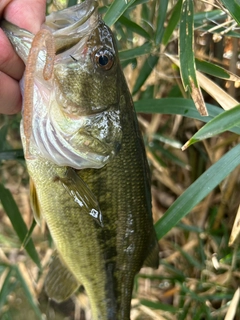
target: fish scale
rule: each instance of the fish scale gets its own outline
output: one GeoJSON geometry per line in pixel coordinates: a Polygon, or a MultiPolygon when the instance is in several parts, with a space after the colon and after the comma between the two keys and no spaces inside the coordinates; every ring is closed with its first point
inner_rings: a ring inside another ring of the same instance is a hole
{"type": "MultiPolygon", "coordinates": [[[[49,81],[44,81],[41,73],[44,66],[42,51],[46,55],[44,47],[40,51],[35,74],[32,134],[30,138],[30,157],[26,157],[26,162],[31,181],[30,186],[31,201],[36,221],[45,220],[49,229],[57,250],[49,269],[45,284],[47,295],[59,302],[65,300],[83,284],[90,300],[93,320],[129,320],[134,277],[143,265],[157,268],[159,250],[152,219],[151,204],[150,175],[143,142],[132,100],[121,68],[113,35],[111,31],[99,17],[96,11],[96,0],[87,0],[79,5],[53,14],[48,17],[45,25],[52,33],[57,46],[53,76],[49,81]],[[104,53],[103,65],[96,59],[104,53]]],[[[30,43],[33,37],[29,32],[5,22],[3,28],[15,48],[26,63],[30,43]]],[[[21,126],[21,135],[24,148],[26,153],[26,139],[23,128],[24,120],[21,126]]]]}

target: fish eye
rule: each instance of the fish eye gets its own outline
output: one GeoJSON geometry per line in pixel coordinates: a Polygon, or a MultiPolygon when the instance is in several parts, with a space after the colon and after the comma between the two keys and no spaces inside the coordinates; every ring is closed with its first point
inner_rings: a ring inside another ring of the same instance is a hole
{"type": "Polygon", "coordinates": [[[101,49],[95,53],[95,61],[98,67],[99,67],[103,70],[110,70],[114,63],[114,58],[113,53],[106,49],[101,49]]]}

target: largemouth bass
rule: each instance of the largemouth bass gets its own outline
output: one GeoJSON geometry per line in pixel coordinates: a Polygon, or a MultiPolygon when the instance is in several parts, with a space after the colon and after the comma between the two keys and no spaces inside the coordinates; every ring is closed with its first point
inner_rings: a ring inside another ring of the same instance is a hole
{"type": "Polygon", "coordinates": [[[21,134],[30,181],[30,192],[32,207],[36,220],[45,219],[57,249],[57,253],[50,267],[46,282],[46,291],[49,296],[59,302],[65,300],[75,292],[81,283],[84,286],[90,300],[93,320],[129,320],[134,277],[143,265],[158,268],[159,250],[153,226],[151,206],[150,175],[143,142],[132,101],[120,64],[113,34],[97,14],[97,1],[87,0],[84,3],[49,15],[39,34],[34,35],[7,22],[1,25],[18,54],[27,65],[25,82],[22,86],[23,93],[29,91],[28,95],[24,95],[23,120],[21,124],[21,134]],[[53,66],[49,76],[44,76],[49,65],[53,66]],[[55,45],[55,54],[49,58],[49,52],[53,50],[53,41],[55,45]],[[34,54],[36,58],[35,64],[30,61],[34,54]],[[34,72],[26,74],[33,66],[34,72]]]}

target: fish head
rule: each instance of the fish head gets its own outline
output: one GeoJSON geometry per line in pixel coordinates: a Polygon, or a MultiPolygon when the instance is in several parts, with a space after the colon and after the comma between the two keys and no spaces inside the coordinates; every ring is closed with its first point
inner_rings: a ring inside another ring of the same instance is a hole
{"type": "Polygon", "coordinates": [[[83,114],[94,114],[105,110],[111,107],[118,105],[120,96],[118,82],[119,75],[118,71],[119,67],[119,62],[113,36],[111,30],[104,23],[96,13],[87,21],[83,24],[89,23],[88,28],[88,33],[86,34],[85,26],[82,37],[78,28],[78,34],[79,38],[76,44],[76,32],[74,38],[70,41],[67,35],[65,39],[62,34],[60,40],[57,33],[56,37],[57,54],[55,61],[54,74],[59,92],[57,96],[61,105],[66,113],[71,114],[75,116],[83,114]]]}
{"type": "MultiPolygon", "coordinates": [[[[112,32],[103,22],[97,12],[97,0],[86,0],[81,4],[50,14],[41,28],[46,29],[52,34],[55,43],[56,53],[54,60],[53,74],[50,80],[45,80],[43,76],[43,69],[47,54],[46,46],[41,48],[38,57],[34,79],[33,116],[32,122],[31,153],[33,157],[38,156],[44,157],[60,166],[68,166],[76,169],[93,168],[101,168],[115,157],[120,149],[122,137],[121,105],[120,84],[122,73],[118,57],[116,46],[112,32]]],[[[15,29],[7,34],[22,59],[27,63],[30,46],[33,36],[28,32],[17,33],[15,29]]],[[[21,130],[23,145],[25,139],[23,130],[21,130]]]]}

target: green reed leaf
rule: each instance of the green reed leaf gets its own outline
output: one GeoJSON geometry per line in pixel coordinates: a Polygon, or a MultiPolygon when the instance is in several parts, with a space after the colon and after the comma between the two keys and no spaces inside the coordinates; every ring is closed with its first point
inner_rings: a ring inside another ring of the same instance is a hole
{"type": "Polygon", "coordinates": [[[239,81],[240,79],[239,77],[233,74],[227,70],[219,66],[209,62],[203,60],[195,59],[196,67],[199,71],[206,73],[215,77],[233,81],[239,81]]]}
{"type": "Polygon", "coordinates": [[[135,2],[134,3],[130,5],[130,7],[134,7],[138,5],[144,4],[149,2],[149,0],[135,0],[135,2]]]}
{"type": "Polygon", "coordinates": [[[200,71],[211,75],[216,77],[225,79],[229,79],[230,77],[229,73],[225,69],[218,66],[212,63],[209,63],[209,62],[197,59],[195,60],[196,64],[196,68],[200,71]]]}
{"type": "Polygon", "coordinates": [[[181,10],[182,4],[182,0],[179,0],[174,7],[171,17],[168,22],[167,26],[164,32],[163,39],[163,44],[166,45],[167,45],[168,42],[179,21],[181,10]]]}
{"type": "Polygon", "coordinates": [[[146,306],[152,309],[161,310],[166,311],[172,313],[176,313],[178,310],[178,308],[176,308],[169,304],[165,304],[160,302],[154,302],[149,300],[141,299],[140,301],[142,305],[146,306]]]}
{"type": "Polygon", "coordinates": [[[76,5],[78,2],[78,0],[68,0],[68,7],[70,7],[76,5]]]}
{"type": "Polygon", "coordinates": [[[207,111],[200,87],[199,87],[196,75],[196,70],[194,52],[194,13],[193,0],[183,0],[180,21],[180,26],[179,35],[180,33],[179,42],[179,49],[180,69],[180,73],[183,84],[185,91],[189,91],[194,101],[197,108],[202,115],[207,116],[207,111]]]}
{"type": "Polygon", "coordinates": [[[195,87],[199,87],[198,86],[195,69],[195,62],[193,46],[194,40],[194,34],[193,15],[194,17],[193,8],[193,0],[183,0],[182,7],[180,22],[180,31],[179,46],[180,68],[181,76],[185,90],[190,90],[191,93],[192,82],[194,83],[195,87]]]}
{"type": "MultiPolygon", "coordinates": [[[[196,119],[204,122],[208,122],[214,118],[218,115],[225,112],[220,108],[210,104],[207,104],[208,111],[210,116],[201,116],[196,109],[192,100],[188,99],[180,98],[164,98],[162,99],[142,99],[135,102],[134,103],[137,112],[146,113],[150,113],[173,114],[178,114],[190,118],[196,119]]],[[[240,127],[233,127],[230,131],[235,133],[240,134],[240,127]]]]}
{"type": "Polygon", "coordinates": [[[156,65],[159,59],[159,56],[149,55],[146,59],[144,63],[139,72],[139,76],[137,77],[136,82],[134,86],[132,94],[136,94],[147,79],[156,65]]]}
{"type": "MultiPolygon", "coordinates": [[[[28,232],[26,225],[16,204],[14,199],[10,191],[7,189],[1,184],[0,185],[0,199],[3,207],[12,224],[13,227],[21,242],[22,244],[28,232]]],[[[27,252],[31,258],[40,269],[41,269],[41,265],[37,252],[35,248],[32,239],[31,241],[30,239],[25,248],[27,252]]]]}
{"type": "Polygon", "coordinates": [[[189,141],[183,146],[183,149],[185,149],[191,145],[199,141],[209,138],[226,131],[236,126],[240,126],[240,116],[239,118],[240,110],[240,105],[238,105],[232,109],[225,111],[217,116],[201,128],[197,133],[193,135],[189,141]]]}
{"type": "Polygon", "coordinates": [[[159,219],[155,225],[155,229],[159,240],[165,235],[184,217],[202,200],[225,178],[240,164],[240,144],[232,149],[226,154],[218,161],[207,170],[187,189],[185,191],[170,207],[165,213],[163,217],[159,219]]]}
{"type": "Polygon", "coordinates": [[[1,317],[1,312],[2,308],[5,304],[7,302],[7,298],[8,296],[12,291],[15,287],[16,286],[16,282],[10,281],[13,273],[13,271],[11,267],[6,267],[7,274],[2,285],[0,289],[0,315],[1,317]]]}
{"type": "Polygon", "coordinates": [[[119,57],[121,61],[132,59],[133,59],[139,56],[150,53],[152,49],[152,45],[150,42],[146,42],[141,46],[126,50],[120,51],[119,52],[119,57]]]}
{"type": "Polygon", "coordinates": [[[35,219],[33,219],[32,223],[29,230],[28,231],[22,244],[23,248],[27,248],[26,247],[28,243],[31,239],[32,234],[34,229],[37,224],[35,219]]]}
{"type": "Polygon", "coordinates": [[[3,125],[0,129],[0,151],[4,150],[5,149],[7,144],[6,139],[7,134],[8,130],[8,126],[7,125],[3,125]]]}
{"type": "Polygon", "coordinates": [[[231,15],[240,26],[240,1],[238,0],[221,0],[221,1],[228,10],[231,15]]]}
{"type": "Polygon", "coordinates": [[[12,149],[14,150],[0,151],[0,161],[3,160],[5,160],[20,159],[24,160],[24,156],[23,149],[12,149]]]}
{"type": "Polygon", "coordinates": [[[106,13],[104,17],[104,19],[105,23],[109,26],[113,25],[123,14],[130,6],[134,4],[135,0],[131,0],[128,2],[127,2],[124,0],[114,0],[111,4],[106,13]]]}
{"type": "Polygon", "coordinates": [[[162,38],[164,33],[164,23],[166,19],[167,10],[168,4],[168,0],[161,0],[159,4],[159,6],[157,18],[157,25],[155,35],[155,41],[156,45],[158,45],[162,42],[162,38]]]}
{"type": "Polygon", "coordinates": [[[39,320],[43,320],[43,317],[41,312],[37,305],[37,304],[30,291],[27,284],[26,283],[20,271],[17,267],[18,266],[13,266],[17,275],[17,278],[21,285],[26,296],[28,301],[30,304],[36,315],[39,320]]]}
{"type": "Polygon", "coordinates": [[[198,25],[197,26],[205,24],[207,22],[211,23],[213,21],[223,20],[227,18],[227,14],[221,10],[219,9],[215,9],[217,10],[213,10],[204,12],[196,12],[194,15],[194,23],[198,25]]]}
{"type": "Polygon", "coordinates": [[[119,19],[119,22],[133,32],[134,32],[139,35],[140,35],[148,40],[152,39],[151,38],[151,37],[147,31],[137,24],[126,17],[125,16],[121,16],[119,19]]]}

